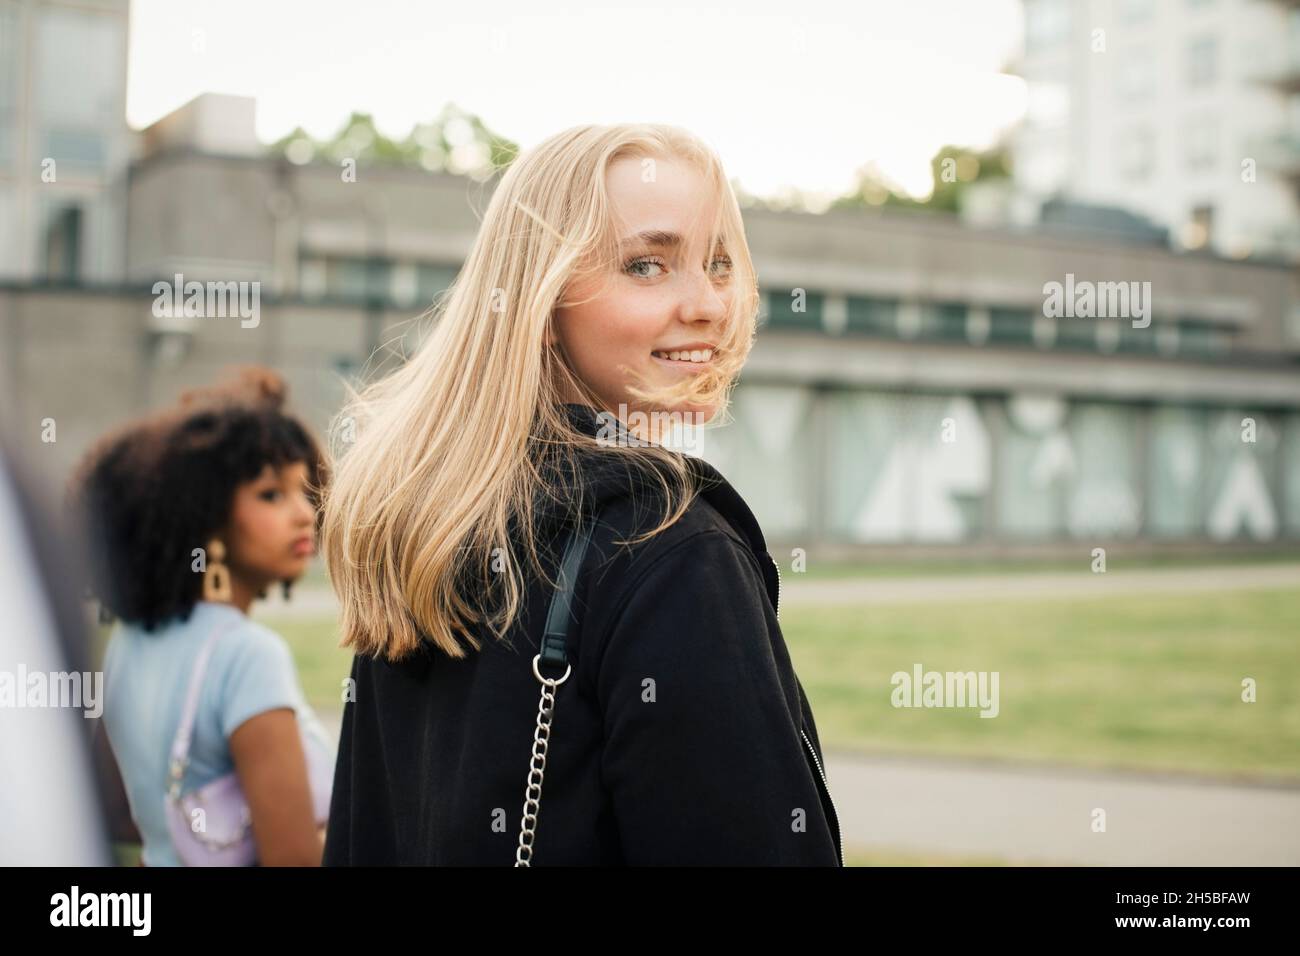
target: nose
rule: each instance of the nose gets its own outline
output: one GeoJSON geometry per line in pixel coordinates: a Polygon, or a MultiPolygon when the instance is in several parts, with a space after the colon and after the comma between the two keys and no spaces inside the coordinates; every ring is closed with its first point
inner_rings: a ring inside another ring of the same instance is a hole
{"type": "Polygon", "coordinates": [[[700,272],[688,281],[689,287],[684,294],[680,310],[684,321],[693,323],[698,322],[720,323],[726,317],[728,310],[728,300],[730,293],[730,282],[721,285],[706,272],[700,272]]]}

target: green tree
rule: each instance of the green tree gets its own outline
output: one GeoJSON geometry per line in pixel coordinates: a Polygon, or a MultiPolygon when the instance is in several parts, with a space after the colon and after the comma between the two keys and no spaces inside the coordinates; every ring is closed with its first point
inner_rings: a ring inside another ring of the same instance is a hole
{"type": "Polygon", "coordinates": [[[508,165],[519,152],[517,144],[489,130],[480,118],[448,103],[432,122],[417,124],[402,140],[394,140],[377,130],[372,114],[354,111],[334,135],[324,140],[317,140],[300,127],[271,144],[270,150],[299,164],[317,160],[337,163],[353,158],[359,165],[398,165],[479,177],[488,175],[508,165]]]}
{"type": "Polygon", "coordinates": [[[872,164],[860,171],[857,187],[852,192],[836,200],[831,208],[891,207],[952,212],[959,212],[962,192],[973,182],[1007,178],[1010,174],[1008,153],[1004,145],[982,152],[946,144],[931,159],[932,190],[929,196],[922,198],[913,197],[894,188],[872,164]]]}

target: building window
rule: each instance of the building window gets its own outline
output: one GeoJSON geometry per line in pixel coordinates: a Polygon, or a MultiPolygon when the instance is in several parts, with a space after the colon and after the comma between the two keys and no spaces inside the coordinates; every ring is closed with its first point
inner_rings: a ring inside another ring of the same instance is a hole
{"type": "Polygon", "coordinates": [[[965,341],[967,337],[967,306],[963,303],[945,303],[927,302],[920,305],[920,324],[919,337],[949,341],[965,341]]]}
{"type": "Polygon", "coordinates": [[[1221,357],[1230,351],[1232,343],[1232,334],[1230,328],[1217,323],[1200,320],[1184,319],[1179,322],[1179,352],[1184,356],[1214,358],[1221,357]]]}
{"type": "Polygon", "coordinates": [[[1186,165],[1190,170],[1201,170],[1212,168],[1217,161],[1217,124],[1212,116],[1200,116],[1186,121],[1184,136],[1186,165]]]}
{"type": "Polygon", "coordinates": [[[1153,131],[1145,127],[1136,127],[1128,130],[1120,136],[1115,149],[1120,165],[1119,170],[1122,177],[1130,181],[1143,181],[1149,178],[1154,171],[1155,151],[1155,140],[1153,131]]]}
{"type": "Polygon", "coordinates": [[[54,282],[72,283],[78,280],[80,273],[80,256],[83,227],[82,208],[77,205],[65,205],[52,210],[46,228],[44,255],[45,277],[54,282]]]}
{"type": "Polygon", "coordinates": [[[1217,39],[1213,36],[1203,36],[1190,39],[1187,48],[1187,84],[1192,87],[1204,87],[1214,83],[1217,73],[1217,39]]]}
{"type": "Polygon", "coordinates": [[[337,356],[334,360],[334,368],[337,373],[347,381],[355,385],[359,380],[360,366],[356,358],[352,356],[337,356]]]}
{"type": "Polygon", "coordinates": [[[38,127],[37,148],[58,163],[91,170],[101,170],[107,162],[107,143],[122,127],[122,86],[125,76],[125,46],[122,40],[123,20],[74,9],[50,8],[41,11],[34,54],[35,82],[35,122],[38,127]]]}
{"type": "Polygon", "coordinates": [[[1155,94],[1156,80],[1155,61],[1141,51],[1131,50],[1121,59],[1116,72],[1116,94],[1121,103],[1148,101],[1155,94]]]}
{"type": "Polygon", "coordinates": [[[449,288],[457,275],[457,268],[440,264],[420,263],[417,267],[417,294],[418,304],[422,306],[428,306],[432,304],[435,297],[449,288]]]}
{"type": "Polygon", "coordinates": [[[328,262],[327,269],[327,292],[332,296],[350,301],[357,301],[366,298],[368,269],[366,261],[362,259],[335,259],[328,262]]]}
{"type": "Polygon", "coordinates": [[[1146,18],[1152,13],[1153,5],[1153,0],[1117,0],[1116,6],[1120,19],[1124,22],[1137,22],[1146,18]]]}
{"type": "Polygon", "coordinates": [[[14,3],[0,3],[0,169],[10,168],[16,163],[18,94],[19,84],[18,68],[19,64],[19,6],[14,3]]]}
{"type": "Polygon", "coordinates": [[[846,317],[845,328],[849,330],[893,338],[897,336],[897,322],[898,302],[894,300],[849,296],[846,299],[846,317]]]}
{"type": "Polygon", "coordinates": [[[79,167],[102,168],[107,161],[106,134],[89,129],[51,128],[46,130],[42,145],[42,157],[51,157],[60,165],[71,165],[79,167]]]}
{"type": "Polygon", "coordinates": [[[345,302],[386,305],[390,303],[392,283],[389,274],[390,264],[387,260],[349,257],[314,256],[301,261],[299,281],[302,294],[305,298],[320,298],[345,302]]]}
{"type": "Polygon", "coordinates": [[[991,345],[1001,344],[1030,345],[1034,344],[1033,327],[1034,314],[1028,309],[1002,308],[996,307],[989,309],[989,326],[987,342],[991,345]]]}
{"type": "Polygon", "coordinates": [[[1025,6],[1026,28],[1026,46],[1031,50],[1037,48],[1050,47],[1064,40],[1069,31],[1069,5],[1067,0],[1027,0],[1025,6]]]}
{"type": "Polygon", "coordinates": [[[770,324],[776,326],[821,329],[822,323],[823,298],[821,293],[795,289],[797,290],[775,290],[767,293],[768,314],[770,324]]]}
{"type": "Polygon", "coordinates": [[[1135,327],[1131,319],[1120,323],[1119,350],[1128,353],[1153,355],[1158,353],[1157,333],[1172,322],[1153,315],[1151,323],[1145,327],[1135,327]]]}
{"type": "Polygon", "coordinates": [[[1057,323],[1055,343],[1057,348],[1065,350],[1084,351],[1094,352],[1098,349],[1097,329],[1099,319],[1074,316],[1075,317],[1062,317],[1057,323]]]}

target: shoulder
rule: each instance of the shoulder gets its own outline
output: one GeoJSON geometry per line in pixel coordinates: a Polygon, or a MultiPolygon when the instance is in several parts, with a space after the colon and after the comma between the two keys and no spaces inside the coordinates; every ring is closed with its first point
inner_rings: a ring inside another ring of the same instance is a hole
{"type": "Polygon", "coordinates": [[[268,667],[293,672],[293,660],[291,650],[286,640],[277,632],[263,624],[248,618],[230,625],[218,641],[213,653],[213,664],[231,671],[239,672],[261,667],[268,667]]]}
{"type": "Polygon", "coordinates": [[[178,629],[184,632],[171,635],[179,640],[176,646],[188,648],[185,659],[195,663],[203,645],[213,640],[209,657],[205,666],[205,685],[220,707],[245,697],[284,697],[290,693],[296,673],[291,650],[282,636],[272,629],[231,608],[200,605],[178,629]]]}
{"type": "MultiPolygon", "coordinates": [[[[764,549],[760,530],[748,506],[722,474],[701,458],[681,456],[694,491],[685,509],[671,525],[642,540],[667,517],[666,488],[680,486],[675,476],[657,482],[637,472],[631,479],[618,483],[616,492],[601,502],[599,518],[608,531],[603,537],[598,532],[595,540],[609,544],[600,549],[602,570],[620,577],[635,576],[640,571],[665,562],[681,560],[689,549],[705,546],[732,552],[758,567],[758,552],[764,549]],[[611,540],[636,542],[613,547],[611,540]]],[[[651,459],[647,466],[653,471],[663,466],[651,459]]]]}
{"type": "Polygon", "coordinates": [[[763,580],[758,559],[746,544],[730,528],[705,521],[687,523],[683,520],[683,527],[670,529],[643,545],[640,551],[633,549],[624,563],[615,559],[596,572],[596,578],[604,588],[611,611],[615,612],[646,587],[657,588],[675,582],[674,596],[683,596],[687,593],[723,598],[757,598],[763,594],[763,580]]]}
{"type": "MultiPolygon", "coordinates": [[[[660,501],[638,501],[626,496],[607,501],[602,506],[592,540],[592,552],[583,564],[590,574],[590,584],[599,588],[609,598],[628,591],[637,580],[667,564],[699,563],[703,554],[733,554],[758,569],[758,561],[746,541],[702,493],[697,493],[682,514],[673,524],[644,540],[632,541],[657,526],[664,517],[664,507],[660,501]]],[[[707,574],[711,569],[705,564],[699,569],[707,574]]]]}
{"type": "Polygon", "coordinates": [[[302,702],[292,654],[287,642],[275,631],[251,619],[235,623],[220,639],[213,655],[222,733],[227,737],[247,719],[267,710],[285,707],[297,710],[302,702]]]}
{"type": "Polygon", "coordinates": [[[744,538],[702,490],[695,493],[681,516],[671,525],[646,540],[623,546],[615,546],[616,542],[637,537],[655,528],[665,517],[665,503],[659,494],[636,496],[625,494],[603,501],[600,509],[598,527],[604,534],[597,533],[593,538],[603,558],[612,559],[624,554],[631,564],[645,566],[677,551],[702,535],[709,535],[709,543],[715,543],[712,538],[720,536],[730,541],[741,553],[753,555],[744,538]]]}
{"type": "MultiPolygon", "coordinates": [[[[765,621],[768,599],[764,577],[757,555],[726,519],[701,495],[697,495],[677,522],[643,542],[624,546],[611,545],[610,539],[626,537],[629,525],[638,534],[655,525],[628,520],[628,505],[622,501],[601,515],[601,526],[593,537],[597,556],[589,558],[587,582],[583,590],[586,617],[582,631],[590,643],[591,657],[598,662],[614,633],[646,627],[653,618],[678,631],[695,630],[709,617],[698,613],[703,605],[727,609],[731,619],[747,626],[765,621]]],[[[656,523],[662,515],[650,515],[656,523]]]]}

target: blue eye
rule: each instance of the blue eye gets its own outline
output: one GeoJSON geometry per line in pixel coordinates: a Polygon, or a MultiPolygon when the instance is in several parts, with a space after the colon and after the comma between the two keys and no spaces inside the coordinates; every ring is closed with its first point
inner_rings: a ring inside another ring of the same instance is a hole
{"type": "Polygon", "coordinates": [[[655,277],[653,276],[648,276],[642,273],[632,271],[638,266],[657,266],[662,269],[663,265],[662,261],[652,257],[642,257],[631,260],[625,264],[624,271],[639,277],[655,277]]]}
{"type": "MultiPolygon", "coordinates": [[[[627,261],[624,267],[624,271],[637,277],[648,278],[657,277],[636,270],[640,267],[653,266],[663,269],[663,261],[655,257],[641,257],[627,261]]],[[[733,264],[731,258],[726,256],[719,256],[714,258],[713,263],[715,277],[725,278],[730,276],[733,264]],[[722,264],[726,271],[719,273],[716,268],[718,263],[722,264]]]]}

